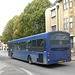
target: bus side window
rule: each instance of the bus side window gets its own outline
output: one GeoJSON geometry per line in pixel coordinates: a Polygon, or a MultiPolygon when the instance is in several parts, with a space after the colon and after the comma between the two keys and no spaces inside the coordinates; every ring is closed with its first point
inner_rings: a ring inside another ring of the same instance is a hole
{"type": "Polygon", "coordinates": [[[12,42],[11,46],[11,50],[10,48],[11,52],[14,48],[14,44],[12,42]]]}
{"type": "Polygon", "coordinates": [[[13,50],[16,51],[20,51],[20,43],[18,42],[19,43],[14,43],[13,50]]]}
{"type": "Polygon", "coordinates": [[[38,39],[37,42],[37,46],[39,47],[43,47],[44,42],[43,39],[38,39]]]}
{"type": "Polygon", "coordinates": [[[32,46],[32,41],[30,40],[28,40],[28,48],[31,48],[32,46]]]}
{"type": "Polygon", "coordinates": [[[20,43],[18,41],[17,46],[17,50],[20,51],[20,43]]]}
{"type": "Polygon", "coordinates": [[[26,49],[26,42],[20,42],[20,50],[25,51],[26,49]]]}
{"type": "Polygon", "coordinates": [[[43,48],[43,52],[46,51],[46,39],[44,39],[46,38],[42,39],[41,45],[43,48]]]}
{"type": "Polygon", "coordinates": [[[36,48],[36,40],[32,40],[32,47],[35,48],[36,48]]]}
{"type": "Polygon", "coordinates": [[[37,42],[37,47],[42,49],[39,50],[43,50],[41,52],[47,51],[46,50],[46,39],[44,38],[42,39],[38,39],[37,42]]]}
{"type": "Polygon", "coordinates": [[[14,47],[13,50],[16,51],[17,49],[17,43],[14,43],[14,47]]]}
{"type": "Polygon", "coordinates": [[[44,51],[46,51],[46,38],[42,39],[44,40],[43,47],[44,47],[44,51]]]}

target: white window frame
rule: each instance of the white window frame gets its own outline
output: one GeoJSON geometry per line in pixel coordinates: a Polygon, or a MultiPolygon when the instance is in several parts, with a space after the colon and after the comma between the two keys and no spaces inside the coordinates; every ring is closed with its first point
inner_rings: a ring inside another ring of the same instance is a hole
{"type": "Polygon", "coordinates": [[[66,19],[64,19],[64,29],[66,29],[66,19]]]}
{"type": "Polygon", "coordinates": [[[54,9],[52,10],[51,11],[51,17],[55,17],[55,9],[54,9]]]}
{"type": "Polygon", "coordinates": [[[64,0],[64,4],[66,1],[67,0],[64,0]]]}
{"type": "Polygon", "coordinates": [[[64,18],[64,29],[69,29],[69,27],[68,18],[64,18]]]}
{"type": "Polygon", "coordinates": [[[69,7],[72,8],[72,0],[69,0],[69,7]]]}
{"type": "Polygon", "coordinates": [[[64,2],[64,10],[68,9],[68,0],[64,0],[63,4],[64,2]]]}
{"type": "Polygon", "coordinates": [[[66,9],[68,9],[68,1],[66,4],[66,9]]]}

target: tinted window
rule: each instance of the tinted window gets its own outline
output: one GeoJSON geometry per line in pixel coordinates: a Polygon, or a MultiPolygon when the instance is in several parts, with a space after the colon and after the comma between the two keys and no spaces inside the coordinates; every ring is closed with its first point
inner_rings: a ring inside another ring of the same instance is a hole
{"type": "Polygon", "coordinates": [[[32,46],[32,41],[30,40],[28,40],[28,47],[31,48],[32,46]]]}
{"type": "Polygon", "coordinates": [[[68,34],[64,33],[52,33],[50,36],[50,45],[69,45],[70,44],[69,40],[70,36],[68,34]]]}
{"type": "Polygon", "coordinates": [[[12,46],[12,50],[17,51],[15,50],[20,50],[19,43],[13,43],[12,46]]]}
{"type": "Polygon", "coordinates": [[[12,44],[13,50],[16,51],[23,51],[36,52],[42,52],[46,51],[46,39],[44,38],[41,39],[29,40],[28,41],[20,42],[12,44]]]}
{"type": "Polygon", "coordinates": [[[42,39],[38,39],[37,42],[37,47],[43,47],[44,45],[44,40],[42,39]]]}
{"type": "Polygon", "coordinates": [[[13,48],[13,50],[18,50],[17,45],[17,43],[12,44],[14,45],[13,48]]]}
{"type": "Polygon", "coordinates": [[[32,40],[32,47],[36,47],[36,40],[32,40]]]}
{"type": "Polygon", "coordinates": [[[20,45],[20,50],[26,51],[25,50],[26,46],[26,42],[21,42],[20,45]]]}

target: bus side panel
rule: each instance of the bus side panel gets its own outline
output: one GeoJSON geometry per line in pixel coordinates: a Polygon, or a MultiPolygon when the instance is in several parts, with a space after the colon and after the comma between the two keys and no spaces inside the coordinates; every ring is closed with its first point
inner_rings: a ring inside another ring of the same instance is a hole
{"type": "Polygon", "coordinates": [[[39,54],[32,52],[28,52],[28,54],[26,54],[26,59],[27,57],[26,62],[28,60],[28,56],[30,56],[32,60],[33,63],[37,62],[37,55],[39,54]]]}
{"type": "Polygon", "coordinates": [[[37,58],[38,60],[38,55],[39,53],[30,52],[26,52],[16,51],[11,51],[12,54],[13,52],[13,57],[19,59],[23,60],[28,61],[28,56],[30,56],[32,60],[33,63],[38,63],[37,58]]]}
{"type": "Polygon", "coordinates": [[[19,51],[12,51],[10,52],[12,56],[13,53],[13,57],[19,59],[23,60],[28,61],[28,56],[32,56],[31,57],[33,63],[37,63],[42,64],[40,63],[45,64],[47,64],[46,57],[46,52],[44,53],[40,52],[42,53],[38,52],[31,52],[19,51]]]}
{"type": "Polygon", "coordinates": [[[27,57],[29,54],[29,52],[19,51],[12,51],[13,55],[13,57],[19,59],[27,61],[27,57]]]}
{"type": "Polygon", "coordinates": [[[11,51],[11,54],[13,54],[13,57],[19,59],[20,59],[20,53],[21,55],[20,51],[11,51]]]}
{"type": "Polygon", "coordinates": [[[39,53],[41,52],[36,53],[32,52],[33,53],[30,53],[31,58],[33,63],[46,64],[47,64],[46,59],[46,53],[41,53],[43,52],[39,53]]]}

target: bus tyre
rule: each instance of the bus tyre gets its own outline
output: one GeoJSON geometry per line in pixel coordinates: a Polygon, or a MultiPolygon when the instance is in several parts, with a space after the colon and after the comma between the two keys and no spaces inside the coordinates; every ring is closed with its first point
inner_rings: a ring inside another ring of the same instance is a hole
{"type": "Polygon", "coordinates": [[[32,64],[32,60],[30,56],[28,58],[28,63],[31,64],[32,64]]]}

